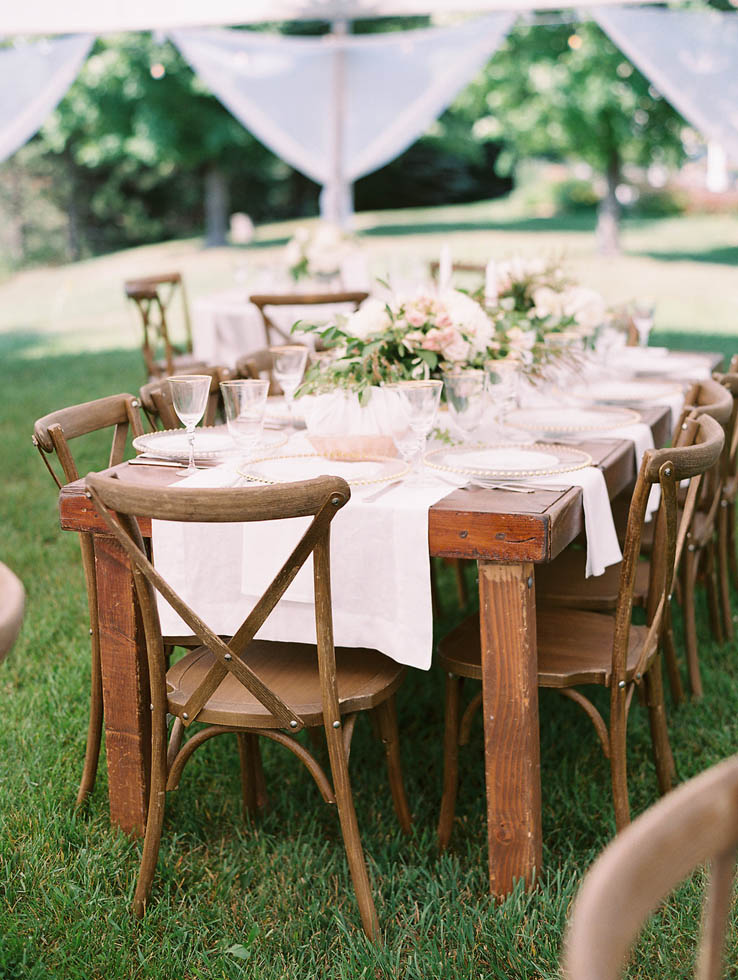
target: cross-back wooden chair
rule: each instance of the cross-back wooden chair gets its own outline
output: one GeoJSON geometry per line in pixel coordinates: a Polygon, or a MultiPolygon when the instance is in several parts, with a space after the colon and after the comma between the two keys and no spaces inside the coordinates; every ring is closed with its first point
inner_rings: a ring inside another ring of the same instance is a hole
{"type": "MultiPolygon", "coordinates": [[[[138,400],[128,394],[119,394],[58,410],[38,419],[34,426],[33,441],[57,487],[80,479],[77,464],[70,448],[71,441],[100,430],[113,429],[113,435],[108,465],[113,466],[123,461],[129,435],[134,437],[143,433],[138,400]],[[61,469],[59,474],[52,465],[51,459],[55,454],[61,469]]],[[[93,535],[81,531],[79,537],[89,610],[91,649],[91,681],[89,721],[83,772],[77,797],[77,804],[81,804],[93,789],[97,772],[103,715],[102,688],[100,665],[100,645],[93,535]]]]}
{"type": "MultiPolygon", "coordinates": [[[[620,565],[609,566],[601,576],[585,577],[585,551],[569,548],[553,562],[536,570],[536,593],[539,601],[547,604],[599,611],[615,610],[620,589],[620,565]]],[[[691,386],[672,439],[672,445],[680,445],[690,437],[686,420],[690,414],[710,416],[724,427],[729,422],[732,403],[715,380],[707,380],[691,386]]],[[[696,526],[690,529],[684,562],[699,561],[705,541],[712,541],[708,521],[715,521],[720,485],[717,481],[725,456],[725,446],[720,463],[702,484],[699,501],[693,520],[696,526]]],[[[681,597],[684,617],[688,671],[692,690],[701,691],[695,618],[694,585],[696,574],[690,566],[689,584],[681,597]]],[[[671,607],[666,610],[663,646],[671,691],[675,703],[681,703],[684,695],[671,623],[671,607]]],[[[634,606],[646,606],[649,586],[649,562],[645,560],[638,563],[633,598],[634,606]]],[[[713,612],[717,601],[717,588],[714,576],[714,561],[706,561],[708,594],[713,612]]],[[[652,548],[655,522],[644,525],[641,544],[642,555],[648,555],[652,548]]]]}
{"type": "MultiPolygon", "coordinates": [[[[153,429],[173,429],[181,427],[181,423],[174,409],[171,388],[166,377],[149,382],[141,388],[139,393],[142,407],[150,424],[153,429]]],[[[221,366],[200,368],[197,373],[211,376],[211,384],[202,425],[213,426],[219,417],[223,418],[221,393],[219,385],[221,381],[231,380],[235,373],[229,368],[221,366]]]]}
{"type": "Polygon", "coordinates": [[[278,396],[283,394],[281,387],[273,375],[273,358],[269,348],[263,348],[241,356],[236,363],[236,373],[238,377],[257,380],[262,379],[269,380],[269,396],[278,396]]]}
{"type": "Polygon", "coordinates": [[[372,710],[385,745],[393,800],[402,827],[409,830],[410,819],[401,776],[394,697],[405,669],[374,650],[333,648],[330,578],[330,523],[350,497],[349,487],[341,478],[329,477],[288,485],[210,490],[184,489],[144,489],[98,473],[87,476],[87,492],[107,526],[131,560],[146,639],[152,708],[151,792],[141,866],[133,904],[136,914],[142,914],[147,903],[158,854],[167,790],[177,788],[184,765],[195,750],[214,735],[235,732],[239,737],[245,782],[245,803],[253,790],[258,737],[271,739],[294,753],[308,768],[325,800],[336,805],[363,926],[370,938],[377,937],[378,924],[358,829],[348,771],[350,744],[358,711],[372,710]],[[212,522],[249,522],[312,516],[309,526],[250,614],[228,643],[213,632],[172,590],[149,561],[135,518],[143,516],[161,520],[212,522]],[[313,555],[317,645],[254,640],[255,635],[306,560],[313,555]],[[203,643],[167,671],[154,593],[159,592],[203,643]],[[333,786],[316,759],[292,736],[303,728],[325,729],[333,786]],[[183,742],[183,735],[195,721],[207,725],[183,742]],[[175,717],[167,746],[167,714],[175,717]]]}
{"type": "MultiPolygon", "coordinates": [[[[452,267],[452,272],[471,273],[478,274],[483,277],[485,276],[486,268],[483,264],[463,262],[453,262],[452,267]]],[[[440,269],[440,262],[437,260],[432,260],[428,266],[431,279],[434,281],[438,280],[440,269]]]]}
{"type": "MultiPolygon", "coordinates": [[[[721,426],[708,416],[688,418],[691,444],[645,452],[632,497],[620,574],[620,590],[614,615],[584,610],[538,605],[536,620],[539,686],[557,689],[584,709],[592,722],[610,766],[616,825],[619,830],[629,822],[626,756],[626,727],[634,690],[643,684],[648,709],[658,781],[662,793],[670,788],[674,771],[665,718],[659,651],[665,613],[673,587],[674,571],[685,543],[691,517],[696,504],[703,474],[718,461],[724,438],[721,426]],[[662,489],[650,568],[647,604],[647,626],[633,626],[631,618],[641,539],[649,493],[656,482],[662,489]],[[609,725],[579,687],[592,684],[606,686],[610,691],[609,725]],[[677,495],[682,480],[691,480],[685,505],[679,510],[677,495]]],[[[439,844],[443,849],[449,842],[454,815],[458,779],[458,746],[468,741],[470,724],[481,702],[481,692],[473,699],[460,721],[460,699],[463,678],[481,679],[480,619],[478,614],[467,620],[439,643],[440,663],[447,676],[444,751],[444,783],[439,828],[439,844]]]]}
{"type": "Polygon", "coordinates": [[[294,343],[294,339],[280,327],[268,313],[267,308],[272,307],[299,306],[318,306],[327,305],[350,304],[355,312],[359,305],[370,295],[365,291],[337,291],[328,292],[281,294],[252,294],[249,299],[259,310],[264,324],[266,341],[267,345],[287,343],[294,343]]]}
{"type": "Polygon", "coordinates": [[[193,367],[200,362],[192,354],[192,334],[188,303],[181,273],[173,272],[127,280],[124,284],[125,294],[136,306],[140,315],[143,329],[142,351],[149,379],[186,371],[192,372],[193,367]],[[181,296],[182,311],[185,334],[184,350],[174,345],[170,337],[170,326],[167,319],[171,312],[172,302],[177,294],[181,296]]]}
{"type": "Polygon", "coordinates": [[[624,976],[632,945],[649,917],[678,885],[704,864],[709,867],[702,912],[701,933],[694,975],[697,980],[720,980],[725,977],[724,946],[730,921],[731,899],[735,878],[738,849],[738,757],[734,756],[687,782],[639,816],[621,835],[611,842],[588,871],[574,903],[564,943],[563,976],[568,980],[617,980],[624,976]]]}
{"type": "Polygon", "coordinates": [[[21,627],[24,613],[25,601],[25,592],[22,584],[16,575],[5,565],[0,562],[0,661],[2,661],[14,645],[21,627]]]}
{"type": "Polygon", "coordinates": [[[730,591],[730,579],[738,588],[738,564],[736,552],[736,500],[738,496],[738,358],[732,358],[730,373],[714,376],[731,394],[733,401],[733,407],[731,417],[726,429],[726,448],[723,454],[719,509],[717,515],[717,563],[718,583],[721,599],[724,632],[727,639],[732,640],[734,635],[730,591]],[[732,370],[734,360],[737,371],[732,370]]]}

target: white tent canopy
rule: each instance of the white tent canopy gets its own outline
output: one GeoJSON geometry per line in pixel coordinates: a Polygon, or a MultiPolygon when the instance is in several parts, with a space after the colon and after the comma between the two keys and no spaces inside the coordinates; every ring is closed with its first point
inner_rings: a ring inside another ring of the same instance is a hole
{"type": "MultiPolygon", "coordinates": [[[[291,20],[351,20],[403,15],[456,14],[496,11],[520,12],[528,10],[559,9],[575,6],[572,0],[206,0],[76,0],[65,5],[56,0],[25,0],[22,4],[5,0],[0,11],[0,36],[87,32],[99,34],[124,31],[157,30],[224,25],[240,25],[291,20]]],[[[589,0],[588,9],[612,0],[589,0]]],[[[621,0],[622,3],[639,3],[643,0],[621,0]]]]}

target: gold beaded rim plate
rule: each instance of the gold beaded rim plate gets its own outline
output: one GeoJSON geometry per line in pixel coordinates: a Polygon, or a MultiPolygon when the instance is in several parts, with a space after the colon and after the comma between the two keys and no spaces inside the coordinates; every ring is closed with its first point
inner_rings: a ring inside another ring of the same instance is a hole
{"type": "Polygon", "coordinates": [[[536,444],[488,444],[480,443],[435,449],[425,455],[424,459],[427,466],[440,471],[494,480],[514,480],[562,474],[585,468],[594,464],[591,455],[584,451],[567,446],[552,443],[544,445],[536,444]],[[453,465],[438,461],[439,457],[449,457],[464,452],[489,450],[500,451],[522,451],[551,456],[560,465],[548,467],[518,468],[502,468],[453,465]]]}
{"type": "Polygon", "coordinates": [[[613,429],[631,425],[641,421],[640,413],[630,408],[610,406],[594,406],[586,408],[563,408],[559,406],[548,406],[532,409],[516,409],[506,415],[506,424],[512,427],[534,432],[565,433],[583,433],[613,429]],[[571,412],[583,414],[588,413],[603,416],[603,421],[599,423],[560,424],[554,421],[556,412],[571,412]],[[534,413],[539,413],[539,418],[532,417],[534,413]],[[610,418],[605,420],[606,415],[610,418]]]}
{"type": "Polygon", "coordinates": [[[367,486],[404,479],[410,472],[411,466],[397,457],[370,454],[333,453],[329,454],[311,453],[296,453],[259,457],[237,467],[237,472],[251,482],[269,485],[297,482],[322,476],[341,476],[351,486],[367,486]],[[291,473],[287,479],[276,479],[254,472],[254,468],[260,464],[277,462],[283,460],[302,460],[325,460],[328,468],[322,473],[305,476],[296,476],[291,473]],[[376,477],[347,477],[340,473],[331,472],[330,464],[335,462],[346,463],[382,463],[388,471],[376,477]]]}
{"type": "MultiPolygon", "coordinates": [[[[226,425],[222,425],[198,427],[195,431],[195,461],[208,461],[227,460],[238,456],[240,451],[228,432],[226,425]],[[198,437],[202,443],[202,435],[224,437],[231,441],[216,449],[208,450],[198,448],[198,437]]],[[[186,429],[178,428],[145,433],[133,439],[132,446],[139,453],[147,453],[175,461],[189,461],[189,447],[185,441],[183,449],[167,447],[167,437],[178,436],[186,440],[186,429]]],[[[280,448],[288,442],[288,436],[280,432],[263,433],[260,444],[256,447],[258,451],[267,452],[280,448]]]]}

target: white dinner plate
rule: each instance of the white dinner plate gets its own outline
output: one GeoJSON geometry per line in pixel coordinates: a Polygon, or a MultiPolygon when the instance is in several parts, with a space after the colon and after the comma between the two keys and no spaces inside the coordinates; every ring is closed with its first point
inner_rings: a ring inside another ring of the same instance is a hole
{"type": "Polygon", "coordinates": [[[682,387],[672,381],[637,380],[604,380],[574,387],[569,394],[584,402],[640,407],[650,405],[676,396],[682,393],[682,387]]]}
{"type": "Polygon", "coordinates": [[[621,407],[576,407],[554,405],[512,410],[506,415],[505,422],[510,426],[542,434],[566,434],[602,431],[629,425],[640,421],[640,414],[632,409],[621,407]]]}
{"type": "Polygon", "coordinates": [[[465,445],[435,449],[425,455],[425,462],[430,468],[472,477],[477,481],[512,481],[541,476],[563,473],[582,468],[592,464],[592,458],[588,453],[568,446],[554,445],[514,445],[481,444],[471,446],[465,445]]]}
{"type": "MultiPolygon", "coordinates": [[[[174,429],[146,433],[133,439],[133,447],[138,452],[176,461],[189,461],[189,440],[185,429],[174,429]]],[[[195,433],[194,453],[196,462],[214,462],[238,456],[239,450],[224,424],[210,427],[196,428],[195,433]]],[[[265,432],[256,450],[261,453],[270,452],[286,444],[288,438],[279,432],[265,432]]]]}
{"type": "Polygon", "coordinates": [[[322,476],[340,476],[350,485],[359,486],[376,484],[403,479],[410,471],[410,466],[400,459],[382,456],[360,456],[307,454],[289,454],[252,460],[239,466],[238,472],[248,480],[258,483],[267,484],[289,483],[312,479],[322,476]]]}

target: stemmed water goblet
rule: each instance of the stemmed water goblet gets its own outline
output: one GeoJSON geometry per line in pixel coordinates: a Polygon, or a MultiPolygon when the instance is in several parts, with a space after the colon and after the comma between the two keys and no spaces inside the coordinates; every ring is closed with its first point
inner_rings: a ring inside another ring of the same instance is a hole
{"type": "Polygon", "coordinates": [[[444,384],[446,399],[453,424],[462,433],[464,440],[468,440],[471,432],[481,424],[486,408],[486,375],[483,370],[471,369],[444,373],[444,384]]]}
{"type": "Polygon", "coordinates": [[[228,430],[245,461],[250,457],[262,437],[264,416],[270,381],[257,379],[239,380],[220,382],[220,388],[222,393],[228,430]]]}
{"type": "Polygon", "coordinates": [[[294,430],[293,405],[295,392],[301,383],[306,366],[309,350],[306,346],[290,345],[269,347],[272,358],[273,367],[272,372],[275,379],[280,385],[284,393],[289,415],[289,425],[286,433],[292,434],[294,430]]]}
{"type": "Polygon", "coordinates": [[[168,378],[171,389],[174,409],[181,422],[185,425],[189,444],[189,462],[184,476],[191,476],[197,472],[194,460],[194,452],[195,430],[197,424],[201,419],[206,409],[212,378],[208,375],[179,375],[168,378]]]}
{"type": "Polygon", "coordinates": [[[391,394],[393,402],[391,409],[393,441],[404,460],[412,463],[413,470],[408,484],[416,486],[423,486],[423,460],[427,438],[435,423],[443,384],[441,380],[424,380],[395,382],[384,386],[391,394]]]}
{"type": "Polygon", "coordinates": [[[649,336],[654,324],[655,306],[654,300],[649,298],[642,298],[634,301],[632,308],[632,318],[638,337],[639,347],[648,347],[649,336]]]}
{"type": "Polygon", "coordinates": [[[520,433],[515,433],[505,426],[506,414],[518,405],[521,374],[521,365],[515,360],[490,360],[485,363],[485,369],[487,373],[487,388],[492,404],[493,416],[496,424],[494,436],[501,441],[518,441],[520,433]]]}

